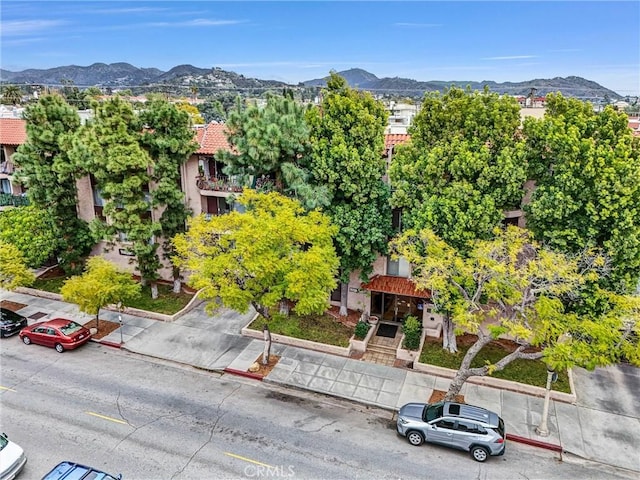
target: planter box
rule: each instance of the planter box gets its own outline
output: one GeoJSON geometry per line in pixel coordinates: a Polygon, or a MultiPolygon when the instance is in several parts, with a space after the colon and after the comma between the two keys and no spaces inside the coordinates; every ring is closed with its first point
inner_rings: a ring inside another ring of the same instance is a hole
{"type": "MultiPolygon", "coordinates": [[[[307,340],[299,339],[278,334],[271,333],[272,342],[323,352],[346,357],[349,357],[351,350],[351,346],[347,347],[342,347],[324,344],[307,340]]],[[[263,340],[263,332],[244,327],[241,330],[242,335],[263,340]]]]}
{"type": "Polygon", "coordinates": [[[374,333],[376,329],[374,324],[372,324],[369,329],[365,338],[361,340],[357,339],[353,336],[351,337],[350,342],[350,350],[364,353],[366,351],[368,344],[374,333]]]}
{"type": "Polygon", "coordinates": [[[398,347],[396,351],[396,358],[403,361],[408,362],[416,362],[419,357],[423,347],[427,333],[427,329],[423,328],[420,341],[420,345],[418,350],[408,350],[403,347],[405,337],[404,333],[402,336],[398,347]]]}
{"type": "MultiPolygon", "coordinates": [[[[488,376],[481,377],[476,376],[468,378],[466,383],[469,383],[491,387],[539,397],[544,397],[546,393],[546,389],[544,388],[488,376]]],[[[438,366],[421,363],[416,360],[413,366],[414,370],[446,378],[451,379],[455,376],[456,370],[438,366]]],[[[550,398],[561,402],[574,404],[576,401],[576,397],[575,393],[568,393],[551,390],[550,394],[550,398]]],[[[567,371],[572,392],[574,392],[572,375],[571,370],[567,371]]]]}

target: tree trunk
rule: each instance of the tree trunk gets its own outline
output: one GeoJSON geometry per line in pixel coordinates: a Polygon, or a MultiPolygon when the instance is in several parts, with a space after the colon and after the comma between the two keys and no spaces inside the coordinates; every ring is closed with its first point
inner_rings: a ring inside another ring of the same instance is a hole
{"type": "Polygon", "coordinates": [[[271,335],[267,324],[264,324],[263,329],[263,335],[265,343],[264,346],[262,358],[262,365],[268,365],[270,356],[271,340],[271,335]]]}
{"type": "Polygon", "coordinates": [[[173,293],[178,294],[181,292],[181,284],[182,286],[180,271],[178,268],[174,267],[173,270],[173,293]]]}
{"type": "Polygon", "coordinates": [[[339,315],[347,317],[348,313],[348,307],[347,309],[348,301],[348,283],[342,282],[340,287],[341,289],[340,302],[341,302],[340,306],[339,315]]]}
{"type": "Polygon", "coordinates": [[[455,333],[455,326],[449,315],[444,315],[443,318],[443,349],[451,353],[457,353],[457,343],[455,333]]]}
{"type": "Polygon", "coordinates": [[[270,319],[270,315],[267,307],[265,307],[262,305],[256,302],[251,301],[251,303],[254,308],[262,317],[266,319],[270,319]]]}
{"type": "Polygon", "coordinates": [[[158,286],[157,282],[151,282],[150,286],[151,288],[151,296],[154,300],[158,298],[158,286]]]}
{"type": "Polygon", "coordinates": [[[290,312],[289,303],[287,299],[281,299],[279,303],[279,313],[288,317],[290,312]]]}
{"type": "Polygon", "coordinates": [[[98,308],[97,311],[95,319],[96,321],[96,329],[98,329],[99,325],[99,316],[100,308],[98,308]]]}
{"type": "Polygon", "coordinates": [[[460,391],[467,379],[473,376],[485,376],[491,372],[499,371],[503,370],[506,366],[514,360],[520,358],[530,360],[536,360],[542,358],[542,352],[522,353],[528,345],[521,345],[513,351],[492,365],[485,365],[481,367],[471,368],[470,366],[473,360],[484,346],[488,345],[493,339],[490,335],[484,334],[481,330],[477,340],[468,350],[463,359],[460,367],[450,384],[449,388],[445,396],[444,401],[452,401],[460,391]]]}

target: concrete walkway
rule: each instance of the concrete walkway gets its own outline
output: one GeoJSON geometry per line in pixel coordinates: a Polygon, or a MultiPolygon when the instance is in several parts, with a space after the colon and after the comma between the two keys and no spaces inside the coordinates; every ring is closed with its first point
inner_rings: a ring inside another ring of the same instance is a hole
{"type": "MultiPolygon", "coordinates": [[[[578,368],[574,372],[578,400],[575,405],[551,400],[548,423],[550,432],[549,437],[539,437],[534,430],[541,420],[544,398],[468,383],[461,390],[466,402],[495,411],[503,418],[507,427],[508,439],[546,446],[612,466],[640,472],[640,370],[633,367],[621,366],[587,372],[578,368]]],[[[232,372],[246,372],[262,353],[263,341],[241,336],[240,331],[253,317],[253,311],[243,315],[223,309],[214,316],[207,315],[201,305],[171,323],[123,314],[123,326],[100,341],[140,354],[173,361],[203,369],[232,372]]],[[[272,353],[281,357],[274,369],[263,380],[267,382],[317,392],[394,411],[409,401],[427,402],[434,390],[446,390],[450,381],[439,376],[273,343],[272,353]]],[[[92,317],[78,312],[77,307],[59,301],[0,290],[0,299],[26,304],[19,312],[27,317],[43,313],[50,317],[61,316],[85,323],[92,317]]],[[[102,311],[100,318],[118,322],[117,312],[102,311]]]]}

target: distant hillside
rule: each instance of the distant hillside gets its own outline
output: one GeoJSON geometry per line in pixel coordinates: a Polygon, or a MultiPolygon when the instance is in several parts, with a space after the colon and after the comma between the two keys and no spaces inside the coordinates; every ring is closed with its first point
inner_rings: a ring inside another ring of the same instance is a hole
{"type": "MultiPolygon", "coordinates": [[[[278,81],[252,78],[218,68],[200,68],[189,65],[179,65],[166,72],[155,68],[139,68],[126,63],[96,63],[85,67],[72,65],[40,70],[32,69],[16,72],[0,70],[0,83],[21,84],[33,84],[55,86],[70,79],[79,88],[93,86],[115,88],[129,88],[136,94],[162,89],[185,95],[194,86],[198,88],[202,96],[221,91],[235,91],[250,95],[258,95],[269,90],[279,90],[285,87],[306,91],[308,99],[313,97],[315,91],[326,84],[326,78],[309,80],[294,86],[278,81]]],[[[375,75],[362,69],[356,68],[337,73],[345,78],[350,86],[386,96],[422,97],[425,92],[445,89],[454,85],[464,88],[468,86],[475,90],[482,89],[485,85],[495,92],[513,95],[529,95],[533,87],[536,96],[543,96],[550,92],[560,91],[563,95],[591,100],[617,100],[622,98],[619,94],[596,83],[580,77],[572,76],[564,78],[538,79],[522,82],[509,82],[499,83],[492,81],[432,81],[424,82],[406,78],[394,77],[379,78],[375,75]]]]}
{"type": "MultiPolygon", "coordinates": [[[[350,86],[370,91],[377,94],[396,95],[414,97],[421,97],[426,91],[441,91],[454,85],[463,88],[469,87],[474,90],[480,90],[487,86],[494,92],[519,96],[529,95],[534,87],[536,96],[544,96],[551,92],[560,92],[565,96],[575,97],[585,99],[602,99],[606,96],[612,100],[622,99],[621,95],[594,82],[577,76],[559,77],[548,79],[537,79],[521,82],[508,82],[498,83],[494,81],[434,81],[422,82],[411,79],[396,77],[379,78],[372,74],[361,69],[351,69],[337,73],[345,78],[350,86]]],[[[306,86],[326,86],[327,77],[301,82],[306,86]]]]}

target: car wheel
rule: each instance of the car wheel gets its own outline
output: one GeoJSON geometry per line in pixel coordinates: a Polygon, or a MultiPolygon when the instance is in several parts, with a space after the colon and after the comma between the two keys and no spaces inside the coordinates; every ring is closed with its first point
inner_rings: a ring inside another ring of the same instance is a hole
{"type": "Polygon", "coordinates": [[[420,432],[416,431],[410,431],[407,435],[407,439],[410,444],[415,446],[419,446],[424,442],[424,438],[422,434],[420,432]]]}
{"type": "Polygon", "coordinates": [[[471,455],[473,459],[479,462],[485,462],[487,459],[489,455],[487,449],[483,447],[479,446],[476,446],[471,449],[471,455]]]}
{"type": "Polygon", "coordinates": [[[23,343],[27,345],[31,344],[31,341],[29,337],[27,336],[26,336],[22,337],[22,339],[23,343]]]}
{"type": "Polygon", "coordinates": [[[60,353],[62,353],[64,352],[64,348],[61,344],[57,343],[56,345],[55,343],[55,350],[60,353]]]}

